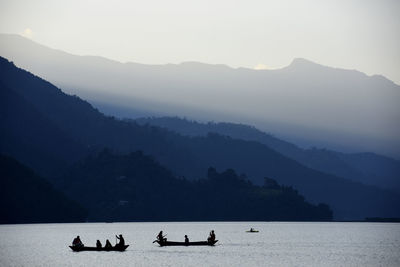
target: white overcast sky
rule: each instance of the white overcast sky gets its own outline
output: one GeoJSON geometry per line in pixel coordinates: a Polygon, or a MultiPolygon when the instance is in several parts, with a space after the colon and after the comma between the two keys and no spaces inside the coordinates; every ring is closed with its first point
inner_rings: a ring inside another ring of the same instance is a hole
{"type": "Polygon", "coordinates": [[[335,0],[292,0],[263,1],[205,0],[198,1],[180,0],[102,1],[68,0],[64,1],[50,0],[12,0],[8,1],[0,0],[0,33],[15,33],[22,34],[42,44],[78,55],[98,55],[124,62],[128,61],[151,64],[180,63],[186,61],[196,61],[215,64],[224,64],[234,67],[256,67],[279,68],[288,65],[294,58],[301,57],[325,65],[349,69],[356,69],[369,74],[382,74],[400,85],[400,1],[392,0],[335,0]]]}

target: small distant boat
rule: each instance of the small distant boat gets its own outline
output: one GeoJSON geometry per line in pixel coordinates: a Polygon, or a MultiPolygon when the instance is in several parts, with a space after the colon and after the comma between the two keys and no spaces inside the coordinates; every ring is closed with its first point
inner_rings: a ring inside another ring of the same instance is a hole
{"type": "Polygon", "coordinates": [[[245,232],[252,233],[257,233],[260,231],[252,229],[245,232]]]}
{"type": "Polygon", "coordinates": [[[156,242],[161,246],[214,246],[217,241],[218,243],[218,240],[212,241],[205,241],[187,242],[189,243],[184,242],[168,241],[163,241],[161,242],[157,240],[156,240],[152,243],[156,242]]]}
{"type": "Polygon", "coordinates": [[[76,246],[69,246],[72,250],[76,252],[85,251],[121,251],[119,252],[125,251],[128,246],[129,248],[129,245],[125,245],[123,246],[118,246],[106,248],[106,247],[97,248],[97,247],[76,246]]]}

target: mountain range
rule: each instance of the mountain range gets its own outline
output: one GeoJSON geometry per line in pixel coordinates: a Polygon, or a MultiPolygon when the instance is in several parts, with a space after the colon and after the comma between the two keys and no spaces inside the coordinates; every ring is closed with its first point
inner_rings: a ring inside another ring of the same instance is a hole
{"type": "Polygon", "coordinates": [[[315,146],[333,149],[344,152],[364,152],[369,151],[398,158],[400,157],[400,109],[398,104],[400,100],[400,86],[381,76],[368,76],[358,71],[339,69],[323,66],[304,59],[296,59],[287,67],[275,70],[254,70],[242,68],[234,69],[224,65],[212,65],[194,62],[186,62],[181,64],[149,65],[134,63],[123,63],[95,56],[77,56],[43,46],[21,36],[2,34],[0,38],[0,55],[56,85],[69,94],[78,95],[110,115],[133,118],[156,115],[179,116],[204,121],[224,121],[254,125],[260,130],[272,133],[301,147],[315,146]]]}
{"type": "MultiPolygon", "coordinates": [[[[132,120],[142,125],[151,125],[158,126],[188,136],[205,136],[210,133],[216,133],[234,138],[262,143],[289,158],[293,159],[310,168],[337,176],[342,177],[365,184],[374,185],[383,188],[393,190],[400,192],[400,162],[394,159],[373,153],[343,153],[331,150],[314,148],[308,149],[304,149],[286,141],[280,139],[270,134],[261,131],[254,127],[242,124],[226,123],[217,123],[213,122],[203,123],[182,118],[176,117],[146,117],[132,120]]],[[[126,121],[131,121],[127,118],[126,121]]]]}
{"type": "Polygon", "coordinates": [[[291,188],[278,185],[273,179],[266,180],[263,186],[254,186],[245,176],[238,176],[232,169],[219,173],[213,168],[208,169],[206,178],[192,181],[177,178],[166,168],[158,164],[155,160],[139,151],[123,155],[117,155],[108,150],[104,150],[94,156],[89,157],[75,165],[55,182],[59,188],[71,198],[77,200],[90,211],[88,221],[170,221],[183,220],[187,221],[238,220],[265,220],[328,221],[332,219],[332,212],[328,206],[323,204],[313,205],[305,201],[303,197],[291,188]]]}
{"type": "Polygon", "coordinates": [[[251,182],[257,186],[262,186],[266,178],[275,180],[281,185],[292,186],[309,201],[314,204],[325,203],[330,206],[336,219],[358,219],[366,217],[391,217],[400,216],[398,206],[400,198],[397,193],[364,184],[309,168],[279,153],[266,145],[256,141],[242,140],[214,133],[194,137],[184,136],[152,125],[143,125],[130,121],[125,121],[103,115],[87,102],[76,96],[68,95],[52,84],[18,67],[2,57],[0,61],[1,111],[0,152],[13,157],[44,175],[49,181],[55,183],[75,164],[91,154],[100,152],[106,147],[123,154],[141,150],[170,170],[174,176],[192,180],[203,179],[211,166],[220,171],[233,168],[239,174],[245,174],[251,182]]]}

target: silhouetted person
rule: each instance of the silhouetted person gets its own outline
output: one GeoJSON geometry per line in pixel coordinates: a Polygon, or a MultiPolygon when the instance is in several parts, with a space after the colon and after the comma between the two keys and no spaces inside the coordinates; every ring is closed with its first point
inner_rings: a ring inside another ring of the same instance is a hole
{"type": "Polygon", "coordinates": [[[98,248],[102,248],[102,245],[100,241],[98,240],[97,239],[96,246],[98,248]]]}
{"type": "Polygon", "coordinates": [[[214,242],[216,238],[214,231],[213,229],[210,233],[210,234],[207,240],[209,242],[214,242]]]}
{"type": "Polygon", "coordinates": [[[109,240],[107,239],[105,244],[105,248],[112,248],[112,246],[109,240]]]}
{"type": "Polygon", "coordinates": [[[252,228],[250,228],[250,232],[254,232],[254,229],[252,228]]]}
{"type": "Polygon", "coordinates": [[[82,240],[81,242],[79,235],[78,237],[77,235],[76,239],[75,237],[72,243],[72,245],[77,247],[82,246],[83,246],[82,240]]]}
{"type": "Polygon", "coordinates": [[[189,239],[187,235],[185,235],[185,244],[188,245],[189,243],[189,239]]]}
{"type": "Polygon", "coordinates": [[[119,239],[119,243],[117,244],[116,245],[116,246],[123,247],[125,246],[125,242],[123,237],[121,233],[118,238],[118,236],[115,237],[118,239],[119,239]]]}
{"type": "Polygon", "coordinates": [[[168,239],[164,238],[163,234],[163,230],[162,232],[161,230],[157,236],[157,240],[160,242],[164,242],[168,239]]]}

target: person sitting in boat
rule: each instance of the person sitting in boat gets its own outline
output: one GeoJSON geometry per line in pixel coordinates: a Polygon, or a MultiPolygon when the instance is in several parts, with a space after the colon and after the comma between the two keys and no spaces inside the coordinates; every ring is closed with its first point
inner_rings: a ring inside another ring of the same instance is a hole
{"type": "Polygon", "coordinates": [[[107,239],[106,242],[105,246],[103,247],[108,248],[112,248],[112,246],[110,242],[111,241],[107,239]]]}
{"type": "Polygon", "coordinates": [[[79,236],[78,236],[75,238],[74,239],[72,243],[72,245],[77,247],[84,246],[82,242],[83,241],[81,241],[79,236]]]}
{"type": "Polygon", "coordinates": [[[119,239],[119,243],[117,244],[116,245],[116,246],[123,247],[125,246],[125,242],[123,237],[121,233],[118,238],[118,236],[115,237],[118,239],[119,239]]]}
{"type": "Polygon", "coordinates": [[[158,235],[157,234],[157,239],[159,242],[163,242],[167,241],[167,237],[166,239],[164,235],[163,237],[163,231],[160,231],[158,235]]]}
{"type": "Polygon", "coordinates": [[[210,233],[210,234],[207,240],[209,242],[214,242],[216,238],[214,231],[213,229],[210,233]]]}
{"type": "Polygon", "coordinates": [[[98,248],[102,248],[102,245],[100,241],[98,240],[97,239],[96,246],[98,248]]]}
{"type": "Polygon", "coordinates": [[[187,235],[185,235],[185,244],[189,244],[189,239],[187,235]]]}
{"type": "Polygon", "coordinates": [[[254,232],[254,229],[252,228],[250,228],[250,232],[254,232]]]}

